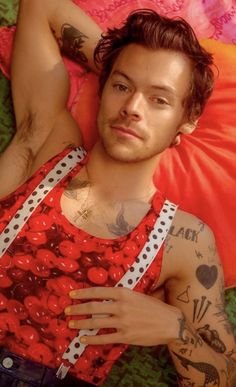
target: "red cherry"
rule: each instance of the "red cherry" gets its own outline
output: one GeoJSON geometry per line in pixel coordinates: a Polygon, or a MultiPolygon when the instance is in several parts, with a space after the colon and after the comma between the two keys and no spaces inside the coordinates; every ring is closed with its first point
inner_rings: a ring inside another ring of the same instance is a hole
{"type": "Polygon", "coordinates": [[[15,333],[18,331],[19,327],[19,322],[15,314],[13,313],[1,313],[0,316],[0,329],[5,330],[10,332],[15,333]]]}
{"type": "Polygon", "coordinates": [[[32,256],[28,255],[16,255],[13,257],[13,261],[14,265],[21,269],[26,271],[30,269],[31,266],[32,256]]]}
{"type": "Polygon", "coordinates": [[[4,268],[7,269],[11,267],[12,267],[12,258],[9,254],[5,253],[0,259],[0,268],[4,268]]]}
{"type": "Polygon", "coordinates": [[[59,295],[61,294],[61,290],[59,284],[57,283],[57,279],[50,279],[46,282],[46,286],[48,290],[53,292],[59,295]]]}
{"type": "Polygon", "coordinates": [[[26,358],[27,356],[27,351],[24,345],[18,344],[15,337],[7,337],[6,340],[6,346],[11,352],[19,354],[21,354],[19,355],[26,358]]]}
{"type": "Polygon", "coordinates": [[[90,281],[96,284],[101,285],[105,283],[107,281],[108,277],[108,272],[104,269],[101,267],[92,267],[88,269],[87,275],[90,281]]]}
{"type": "Polygon", "coordinates": [[[57,337],[63,338],[68,337],[68,334],[70,330],[66,322],[62,320],[52,319],[49,324],[49,330],[57,337]]]}
{"type": "Polygon", "coordinates": [[[50,295],[48,298],[47,303],[48,309],[54,313],[54,314],[58,315],[63,312],[63,310],[59,305],[59,298],[55,295],[50,295]]]}
{"type": "Polygon", "coordinates": [[[94,260],[90,257],[86,255],[84,255],[81,259],[81,267],[85,268],[83,267],[87,267],[86,268],[93,266],[94,262],[94,260]]]}
{"type": "Polygon", "coordinates": [[[82,356],[82,358],[81,356],[77,362],[74,367],[76,371],[85,372],[89,369],[90,365],[90,361],[84,356],[82,356]]]}
{"type": "Polygon", "coordinates": [[[45,324],[49,323],[51,316],[51,314],[47,309],[42,306],[35,304],[29,309],[29,313],[32,319],[35,321],[40,324],[45,324]]]}
{"type": "Polygon", "coordinates": [[[64,257],[67,257],[73,259],[78,259],[80,256],[80,250],[77,244],[73,242],[68,240],[63,240],[59,245],[59,249],[61,253],[64,257]]]}
{"type": "Polygon", "coordinates": [[[63,338],[57,338],[54,342],[54,348],[56,349],[57,353],[62,354],[63,354],[69,345],[70,344],[69,341],[63,338]]]}
{"type": "Polygon", "coordinates": [[[22,282],[26,275],[26,272],[24,270],[17,268],[12,268],[8,270],[8,274],[11,279],[15,282],[22,282]]]}
{"type": "Polygon", "coordinates": [[[18,301],[16,300],[9,300],[8,302],[7,309],[9,313],[12,313],[16,315],[16,316],[19,320],[23,320],[27,318],[28,316],[27,310],[26,310],[25,306],[18,301]]]}
{"type": "Polygon", "coordinates": [[[114,361],[118,359],[124,351],[124,347],[122,350],[120,347],[113,347],[106,357],[107,360],[110,361],[114,361]]]}
{"type": "Polygon", "coordinates": [[[85,355],[89,360],[98,358],[102,356],[102,352],[103,352],[100,346],[99,346],[93,345],[95,346],[88,346],[85,351],[85,355]]]}
{"type": "Polygon", "coordinates": [[[109,276],[113,281],[117,282],[123,277],[124,273],[124,271],[122,267],[120,266],[112,266],[114,267],[110,267],[108,272],[109,274],[109,276]]]}
{"type": "Polygon", "coordinates": [[[44,344],[40,343],[34,343],[36,344],[32,344],[28,349],[28,353],[31,358],[37,362],[48,364],[52,359],[53,358],[51,350],[44,344]]]}
{"type": "Polygon", "coordinates": [[[113,252],[112,249],[113,248],[107,248],[106,251],[105,255],[105,259],[117,265],[121,265],[124,259],[124,255],[122,251],[113,252]]]}
{"type": "Polygon", "coordinates": [[[93,240],[91,237],[84,236],[86,237],[81,238],[81,235],[77,235],[79,236],[75,236],[75,243],[79,246],[81,251],[86,252],[84,253],[92,252],[96,251],[97,244],[93,240]]]}
{"type": "Polygon", "coordinates": [[[77,282],[70,278],[66,276],[61,276],[61,277],[56,279],[56,281],[61,293],[66,295],[71,291],[75,289],[77,289],[77,282]]]}
{"type": "Polygon", "coordinates": [[[49,277],[50,273],[50,271],[47,266],[45,266],[42,262],[38,260],[33,260],[31,266],[31,270],[36,276],[43,277],[49,277]]]}
{"type": "Polygon", "coordinates": [[[3,288],[7,288],[11,286],[13,282],[12,281],[7,275],[5,270],[4,269],[0,269],[0,289],[1,287],[3,288]]]}
{"type": "Polygon", "coordinates": [[[65,272],[69,272],[71,273],[76,271],[79,267],[78,263],[73,259],[67,258],[57,258],[55,261],[55,266],[60,270],[65,272]]]}
{"type": "Polygon", "coordinates": [[[135,242],[131,240],[128,240],[123,250],[123,253],[128,256],[133,256],[133,257],[137,255],[139,251],[139,248],[135,242]]]}
{"type": "Polygon", "coordinates": [[[25,344],[30,345],[39,341],[39,336],[37,331],[36,330],[36,329],[31,326],[25,325],[21,325],[18,332],[18,336],[25,344]]]}
{"type": "Polygon", "coordinates": [[[50,207],[54,208],[55,204],[55,198],[56,200],[55,194],[53,194],[49,193],[45,198],[44,200],[44,204],[45,204],[50,207]]]}
{"type": "Polygon", "coordinates": [[[31,230],[32,231],[36,232],[40,231],[44,231],[48,229],[49,229],[52,224],[52,222],[48,215],[44,214],[39,214],[34,216],[33,216],[30,218],[28,223],[31,230]]]}
{"type": "Polygon", "coordinates": [[[46,233],[44,232],[34,232],[28,231],[24,234],[26,234],[26,237],[30,243],[34,244],[38,246],[38,245],[42,245],[46,243],[47,241],[46,233]]]}
{"type": "Polygon", "coordinates": [[[71,298],[69,296],[63,295],[59,298],[59,303],[60,307],[64,310],[65,308],[71,304],[71,298]]]}
{"type": "Polygon", "coordinates": [[[53,268],[55,266],[54,262],[56,259],[56,255],[51,251],[47,249],[38,249],[36,254],[36,258],[49,268],[53,268]]]}
{"type": "Polygon", "coordinates": [[[40,305],[40,301],[37,297],[33,296],[27,296],[26,298],[25,296],[24,303],[24,304],[27,309],[32,309],[30,308],[34,305],[40,305]]]}
{"type": "Polygon", "coordinates": [[[141,231],[135,236],[135,241],[139,247],[143,245],[144,245],[144,244],[147,240],[147,235],[145,231],[145,230],[141,231]]]}
{"type": "Polygon", "coordinates": [[[52,222],[52,223],[56,223],[56,225],[60,225],[64,223],[62,222],[61,218],[58,215],[58,213],[56,209],[54,208],[52,208],[48,214],[48,215],[50,218],[52,222]]]}
{"type": "Polygon", "coordinates": [[[125,272],[130,269],[130,268],[133,264],[134,262],[134,258],[132,257],[126,257],[123,262],[122,266],[123,266],[125,272]]]}
{"type": "Polygon", "coordinates": [[[2,310],[6,309],[7,303],[8,301],[6,297],[1,293],[0,294],[0,310],[2,310]]]}

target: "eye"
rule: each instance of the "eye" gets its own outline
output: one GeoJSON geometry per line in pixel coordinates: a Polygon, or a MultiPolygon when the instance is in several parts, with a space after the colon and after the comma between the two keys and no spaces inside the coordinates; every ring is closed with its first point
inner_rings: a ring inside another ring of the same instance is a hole
{"type": "Polygon", "coordinates": [[[167,101],[165,98],[161,97],[155,97],[157,96],[151,98],[151,99],[155,104],[162,105],[169,105],[168,99],[167,101]]]}
{"type": "Polygon", "coordinates": [[[119,92],[128,92],[129,90],[128,86],[121,83],[114,83],[112,87],[113,87],[113,89],[119,92]]]}

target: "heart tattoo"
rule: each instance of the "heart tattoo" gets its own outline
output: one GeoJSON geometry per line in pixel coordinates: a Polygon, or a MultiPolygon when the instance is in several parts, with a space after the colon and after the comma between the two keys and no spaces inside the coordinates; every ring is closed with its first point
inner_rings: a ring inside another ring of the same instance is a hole
{"type": "Polygon", "coordinates": [[[196,272],[196,276],[198,280],[206,289],[210,289],[213,286],[217,279],[218,273],[217,267],[215,265],[211,266],[205,265],[201,265],[197,268],[196,272]]]}

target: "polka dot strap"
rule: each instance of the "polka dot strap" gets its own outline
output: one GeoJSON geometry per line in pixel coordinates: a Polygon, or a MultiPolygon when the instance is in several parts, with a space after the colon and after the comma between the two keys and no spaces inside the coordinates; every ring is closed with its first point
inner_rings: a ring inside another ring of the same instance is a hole
{"type": "Polygon", "coordinates": [[[24,226],[30,217],[33,212],[42,201],[49,192],[53,189],[55,185],[63,179],[69,171],[70,172],[78,163],[78,162],[82,161],[86,155],[85,149],[81,148],[76,148],[69,153],[55,165],[55,166],[34,190],[19,209],[0,235],[0,259],[6,251],[24,226]]]}
{"type": "MultiPolygon", "coordinates": [[[[167,235],[177,209],[176,205],[167,200],[166,200],[163,206],[147,241],[134,263],[115,286],[116,287],[126,287],[132,289],[134,288],[143,276],[157,255],[167,235]]],[[[85,350],[86,346],[80,342],[80,337],[87,335],[96,335],[99,329],[79,330],[79,333],[72,341],[61,358],[66,361],[68,365],[61,364],[56,374],[59,379],[63,379],[66,375],[71,365],[75,364],[77,360],[85,350]]],[[[111,301],[103,301],[107,303],[111,301]]]]}

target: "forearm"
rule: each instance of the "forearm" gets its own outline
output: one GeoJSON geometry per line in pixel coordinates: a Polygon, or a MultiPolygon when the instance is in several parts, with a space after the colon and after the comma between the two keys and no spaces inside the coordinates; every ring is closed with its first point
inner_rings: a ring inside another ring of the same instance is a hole
{"type": "Polygon", "coordinates": [[[91,18],[81,9],[70,0],[44,0],[43,2],[47,10],[49,24],[59,43],[62,53],[71,59],[82,64],[87,67],[89,67],[97,72],[99,70],[94,66],[93,56],[94,50],[99,39],[100,39],[102,31],[92,18],[91,18]]]}
{"type": "Polygon", "coordinates": [[[198,387],[208,385],[215,385],[221,387],[234,387],[236,384],[236,367],[235,363],[231,357],[231,353],[227,354],[222,353],[225,351],[224,345],[219,338],[215,338],[212,342],[206,343],[189,322],[188,324],[183,316],[179,321],[180,327],[177,340],[171,342],[168,346],[178,374],[179,385],[182,386],[190,385],[189,381],[193,386],[198,387]]]}

